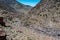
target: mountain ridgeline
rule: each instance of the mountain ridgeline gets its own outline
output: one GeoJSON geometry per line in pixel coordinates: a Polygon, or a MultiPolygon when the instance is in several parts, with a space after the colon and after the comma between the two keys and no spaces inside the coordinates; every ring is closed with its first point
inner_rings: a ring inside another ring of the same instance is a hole
{"type": "Polygon", "coordinates": [[[27,12],[33,7],[26,5],[25,5],[16,1],[17,0],[0,0],[0,8],[11,12],[17,12],[18,10],[18,13],[23,13],[26,11],[27,12]],[[24,12],[22,12],[22,11],[23,11],[24,12]]]}

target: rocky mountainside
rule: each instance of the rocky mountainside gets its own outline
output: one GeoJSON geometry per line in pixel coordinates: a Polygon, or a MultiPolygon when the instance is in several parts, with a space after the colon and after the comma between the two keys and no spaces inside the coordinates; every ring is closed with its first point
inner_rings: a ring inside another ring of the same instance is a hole
{"type": "Polygon", "coordinates": [[[38,3],[35,7],[31,9],[30,13],[32,13],[37,14],[44,11],[54,8],[58,9],[58,8],[60,5],[60,0],[40,0],[42,1],[38,3]],[[38,10],[39,10],[39,11],[38,12],[38,10]],[[34,12],[35,12],[36,13],[34,13],[34,12]]]}
{"type": "MultiPolygon", "coordinates": [[[[21,26],[21,19],[32,8],[31,6],[25,5],[16,1],[16,0],[0,0],[0,27],[2,27],[1,29],[3,28],[3,30],[0,30],[0,40],[12,40],[11,37],[13,38],[13,35],[12,34],[14,34],[15,37],[15,32],[16,30],[15,27],[20,27],[21,26]],[[11,31],[14,31],[13,33],[11,31]],[[5,32],[3,30],[5,30],[5,32]],[[10,32],[9,30],[11,30],[10,32]],[[15,31],[14,31],[15,28],[15,31]],[[5,34],[5,33],[7,33],[5,34]],[[7,35],[9,35],[7,36],[7,35]],[[13,28],[13,29],[12,29],[13,28]]],[[[18,34],[17,31],[16,34],[18,34]]],[[[16,40],[15,38],[14,40],[16,40]]],[[[21,34],[19,33],[19,34],[21,34]]],[[[18,35],[17,35],[18,36],[18,35]]],[[[19,39],[19,38],[18,39],[19,39]]]]}
{"type": "MultiPolygon", "coordinates": [[[[60,17],[60,0],[41,0],[42,1],[37,4],[34,8],[31,9],[31,11],[27,14],[28,16],[27,18],[29,18],[29,19],[34,20],[35,18],[36,20],[33,22],[38,21],[39,22],[40,21],[40,22],[44,22],[45,25],[48,20],[49,22],[52,21],[53,22],[56,23],[56,22],[59,23],[60,21],[59,17],[60,17]],[[29,16],[30,15],[30,16],[29,16]],[[45,21],[45,22],[44,21],[45,21]]],[[[36,23],[37,23],[37,22],[36,23]]],[[[42,24],[42,23],[41,24],[42,24]]]]}
{"type": "Polygon", "coordinates": [[[32,23],[34,24],[39,23],[40,26],[42,26],[40,24],[43,24],[45,26],[49,26],[49,25],[53,27],[57,27],[57,29],[60,25],[57,24],[60,24],[60,0],[41,0],[41,2],[39,3],[33,8],[31,10],[28,14],[29,15],[31,15],[27,17],[33,21],[34,20],[36,20],[32,23]]]}
{"type": "Polygon", "coordinates": [[[22,13],[20,14],[26,13],[33,7],[26,5],[20,3],[15,0],[0,0],[0,8],[5,9],[3,10],[7,10],[11,12],[17,12],[18,10],[18,13],[22,13]]]}
{"type": "MultiPolygon", "coordinates": [[[[32,7],[27,5],[25,5],[16,1],[17,0],[0,0],[0,17],[9,18],[10,18],[10,20],[13,18],[21,16],[20,17],[21,17],[27,13],[32,7]]],[[[22,18],[20,18],[20,19],[21,19],[22,18]]],[[[6,20],[7,20],[7,19],[6,18],[6,20]]]]}
{"type": "Polygon", "coordinates": [[[7,21],[8,20],[9,20],[8,22],[10,23],[9,21],[13,21],[12,20],[12,19],[18,17],[19,18],[20,16],[20,20],[23,16],[24,15],[33,7],[26,5],[25,5],[16,1],[17,0],[0,0],[0,17],[4,17],[5,20],[4,20],[8,25],[7,21]]]}
{"type": "Polygon", "coordinates": [[[41,0],[41,2],[40,2],[33,8],[31,10],[27,15],[27,18],[24,18],[29,20],[25,21],[25,26],[29,26],[33,28],[33,29],[39,31],[37,32],[41,33],[51,36],[58,38],[60,38],[60,30],[59,32],[60,28],[60,0],[41,0]]]}
{"type": "Polygon", "coordinates": [[[41,0],[41,2],[40,2],[34,7],[33,8],[31,7],[20,3],[15,0],[0,0],[0,25],[1,23],[0,28],[2,29],[3,27],[3,30],[0,30],[0,39],[5,40],[3,39],[8,40],[60,40],[60,0],[41,0]],[[1,34],[3,36],[1,39],[1,34]]]}

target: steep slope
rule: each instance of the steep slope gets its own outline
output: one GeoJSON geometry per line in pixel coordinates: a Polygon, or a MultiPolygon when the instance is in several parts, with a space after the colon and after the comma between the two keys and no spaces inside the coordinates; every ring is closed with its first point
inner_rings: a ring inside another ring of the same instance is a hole
{"type": "Polygon", "coordinates": [[[31,11],[28,13],[28,19],[30,17],[30,20],[32,18],[34,19],[34,17],[37,17],[36,20],[39,20],[39,19],[43,21],[43,20],[46,20],[45,23],[47,20],[50,20],[50,21],[55,20],[56,23],[58,21],[59,22],[59,16],[60,16],[59,12],[60,13],[60,1],[59,0],[43,0],[37,4],[35,7],[31,9],[31,11]],[[58,18],[56,19],[56,18],[58,18]],[[56,17],[56,18],[55,18],[56,17]],[[41,19],[40,19],[41,18],[41,19]],[[55,18],[55,19],[54,18],[55,18]],[[58,20],[57,20],[58,19],[58,20]]]}
{"type": "Polygon", "coordinates": [[[54,8],[58,8],[60,5],[60,0],[40,0],[42,1],[38,3],[35,7],[31,9],[30,13],[32,13],[36,14],[47,10],[54,8]],[[39,11],[38,12],[38,10],[39,10],[39,11]],[[34,12],[35,12],[36,13],[34,13],[34,12]]]}
{"type": "Polygon", "coordinates": [[[0,0],[0,5],[1,3],[0,8],[0,17],[2,17],[6,20],[3,21],[6,23],[7,27],[3,27],[7,34],[7,40],[60,40],[60,18],[59,20],[60,16],[59,14],[60,12],[60,0],[43,0],[36,5],[38,6],[36,6],[32,9],[31,10],[28,14],[25,15],[23,14],[25,14],[27,9],[28,9],[29,12],[30,8],[31,7],[23,5],[20,3],[16,2],[16,0],[0,0]]]}
{"type": "Polygon", "coordinates": [[[23,14],[21,13],[26,13],[33,7],[26,5],[22,4],[18,2],[15,0],[0,0],[0,8],[5,9],[3,10],[7,10],[11,12],[16,12],[17,10],[19,14],[20,13],[23,14]],[[24,12],[22,12],[22,11],[23,11],[24,12]]]}
{"type": "Polygon", "coordinates": [[[39,31],[37,32],[42,33],[50,36],[57,37],[59,38],[60,36],[60,30],[59,32],[60,28],[60,0],[41,0],[41,2],[40,2],[33,8],[31,10],[27,15],[28,16],[24,19],[27,21],[23,22],[26,23],[23,25],[28,26],[29,26],[33,28],[33,29],[39,31]],[[29,20],[27,20],[27,19],[28,19],[29,20]]]}
{"type": "MultiPolygon", "coordinates": [[[[15,0],[0,0],[0,17],[4,17],[5,20],[4,20],[6,23],[8,19],[9,21],[8,22],[13,20],[13,18],[19,18],[20,16],[20,19],[33,7],[26,5],[20,3],[15,0]]],[[[7,24],[8,24],[9,23],[7,23],[7,24]]]]}
{"type": "MultiPolygon", "coordinates": [[[[32,8],[28,15],[31,15],[30,16],[30,19],[35,19],[33,18],[37,19],[35,20],[39,22],[39,21],[42,22],[43,22],[43,20],[45,25],[48,21],[48,23],[52,22],[52,25],[54,23],[55,25],[55,23],[59,24],[60,22],[60,18],[59,20],[60,14],[60,0],[42,0],[41,2],[37,4],[34,8],[32,8]],[[36,18],[34,17],[38,17],[36,18]],[[41,20],[42,21],[40,21],[40,20],[41,20]]],[[[59,26],[58,25],[58,27],[59,27],[59,26]]],[[[29,16],[28,16],[28,17],[29,17],[29,16]]]]}

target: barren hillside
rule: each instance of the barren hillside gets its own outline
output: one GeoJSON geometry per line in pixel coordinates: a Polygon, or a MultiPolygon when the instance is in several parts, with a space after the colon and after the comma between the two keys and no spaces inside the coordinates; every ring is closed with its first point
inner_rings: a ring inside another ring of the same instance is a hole
{"type": "Polygon", "coordinates": [[[59,34],[60,36],[60,0],[41,0],[41,2],[40,2],[33,8],[29,11],[25,19],[26,21],[25,20],[24,25],[30,27],[28,26],[33,27],[31,28],[35,30],[38,31],[38,33],[40,33],[54,37],[59,38],[60,38],[59,34]],[[26,20],[27,19],[29,20],[26,20]]]}
{"type": "Polygon", "coordinates": [[[25,5],[20,3],[15,0],[0,0],[0,40],[2,39],[3,40],[60,40],[60,0],[41,0],[41,2],[39,2],[36,6],[32,8],[31,6],[25,5]]]}

